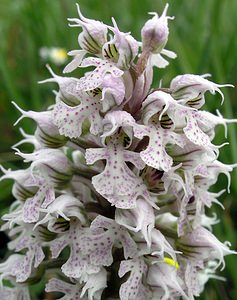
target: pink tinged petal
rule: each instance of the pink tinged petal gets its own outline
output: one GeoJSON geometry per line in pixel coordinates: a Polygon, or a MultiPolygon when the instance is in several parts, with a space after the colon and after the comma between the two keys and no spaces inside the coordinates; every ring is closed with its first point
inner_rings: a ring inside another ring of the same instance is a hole
{"type": "Polygon", "coordinates": [[[110,230],[107,230],[105,233],[101,234],[82,237],[81,244],[81,246],[83,250],[86,255],[89,255],[91,264],[99,266],[101,265],[105,266],[109,266],[111,265],[113,261],[112,250],[114,241],[114,237],[112,235],[110,230]]]}
{"type": "Polygon", "coordinates": [[[45,197],[44,201],[41,206],[43,208],[45,208],[55,200],[55,192],[53,187],[49,185],[48,185],[45,192],[45,197]]]}
{"type": "Polygon", "coordinates": [[[159,54],[151,54],[150,59],[150,63],[151,65],[156,67],[159,68],[166,68],[169,64],[170,63],[159,54]]]}
{"type": "Polygon", "coordinates": [[[53,187],[45,183],[40,186],[35,196],[26,200],[23,207],[23,218],[24,222],[29,223],[37,222],[39,218],[40,208],[40,206],[45,207],[54,201],[55,197],[54,191],[53,187]]]}
{"type": "Polygon", "coordinates": [[[150,296],[148,290],[147,292],[146,298],[144,298],[139,296],[140,290],[145,288],[143,285],[142,280],[142,276],[146,274],[147,270],[147,267],[143,259],[139,258],[136,259],[134,259],[121,262],[118,274],[120,276],[118,277],[123,277],[126,273],[130,272],[129,278],[126,282],[122,284],[119,291],[119,295],[121,300],[135,300],[140,299],[138,300],[149,299],[147,297],[150,296]]]}
{"type": "Polygon", "coordinates": [[[235,169],[237,166],[237,164],[227,165],[229,164],[224,164],[216,160],[208,163],[207,167],[208,173],[208,177],[207,175],[209,186],[213,184],[217,181],[219,174],[223,173],[224,174],[225,174],[228,180],[228,184],[227,189],[228,193],[230,193],[230,189],[231,179],[230,172],[232,172],[234,167],[235,169]]]}
{"type": "Polygon", "coordinates": [[[170,58],[175,59],[177,56],[175,52],[164,49],[162,49],[161,54],[151,54],[150,58],[150,62],[152,66],[154,66],[158,68],[166,68],[169,64],[169,62],[161,55],[164,55],[170,58]]]}
{"type": "Polygon", "coordinates": [[[107,159],[109,156],[107,148],[90,148],[86,150],[86,152],[85,156],[87,164],[93,164],[97,161],[102,159],[107,159]]]}
{"type": "Polygon", "coordinates": [[[84,50],[75,50],[68,52],[68,55],[74,57],[72,61],[64,68],[63,73],[69,73],[73,71],[80,66],[83,59],[86,53],[86,51],[84,50]]]}
{"type": "Polygon", "coordinates": [[[121,111],[120,110],[116,111],[108,112],[105,116],[103,121],[104,127],[104,132],[102,136],[103,137],[109,136],[115,133],[119,127],[123,127],[123,128],[126,132],[126,127],[131,127],[136,126],[136,124],[135,120],[132,116],[132,115],[125,111],[121,111]]]}
{"type": "MultiPolygon", "coordinates": [[[[213,161],[216,159],[216,155],[212,149],[205,148],[201,146],[196,145],[192,143],[187,143],[184,148],[181,148],[176,146],[175,145],[171,151],[171,154],[176,165],[177,163],[182,163],[182,168],[186,170],[191,170],[197,167],[200,163],[200,161],[209,161],[213,161]]],[[[186,143],[189,140],[187,139],[186,143]]]]}
{"type": "Polygon", "coordinates": [[[185,178],[185,187],[183,187],[183,183],[181,183],[184,191],[184,194],[180,197],[177,198],[178,200],[179,220],[178,218],[177,230],[178,236],[181,236],[185,234],[187,230],[191,228],[190,219],[189,221],[188,212],[188,205],[199,196],[195,192],[196,188],[194,184],[194,173],[191,171],[187,171],[184,176],[185,178]]]}
{"type": "Polygon", "coordinates": [[[189,299],[193,298],[194,296],[199,297],[201,292],[203,291],[205,285],[209,279],[214,278],[212,279],[217,279],[225,282],[225,278],[215,275],[216,270],[215,269],[217,264],[216,261],[209,261],[205,264],[205,268],[203,262],[201,262],[189,261],[185,267],[185,269],[182,273],[184,278],[185,284],[187,288],[189,299]]]}
{"type": "Polygon", "coordinates": [[[166,132],[159,126],[150,125],[144,128],[146,129],[140,132],[139,133],[137,129],[134,133],[136,137],[140,138],[144,136],[149,136],[149,143],[147,147],[144,151],[141,151],[140,155],[142,159],[147,165],[156,169],[161,170],[167,171],[171,169],[173,162],[172,158],[166,153],[165,146],[165,142],[167,143],[168,139],[171,143],[174,143],[174,139],[169,139],[165,136],[166,132]]]}
{"type": "Polygon", "coordinates": [[[112,204],[110,205],[117,207],[115,208],[127,209],[131,209],[136,207],[136,203],[137,195],[136,193],[133,193],[129,195],[120,195],[116,194],[108,195],[102,195],[112,204]]]}
{"type": "Polygon", "coordinates": [[[177,56],[175,52],[165,49],[162,49],[161,54],[162,54],[170,58],[175,59],[177,56]]]}
{"type": "Polygon", "coordinates": [[[61,280],[54,278],[53,278],[49,280],[50,281],[46,284],[45,291],[48,292],[60,292],[65,294],[69,294],[70,295],[72,293],[73,289],[74,286],[71,284],[65,282],[61,280]]]}
{"type": "Polygon", "coordinates": [[[22,250],[28,247],[29,243],[31,239],[29,236],[26,236],[27,233],[24,231],[19,237],[15,239],[16,240],[10,242],[9,249],[11,250],[15,249],[16,252],[17,250],[17,252],[22,250]],[[13,245],[12,243],[13,242],[13,245]]]}
{"type": "Polygon", "coordinates": [[[2,263],[0,263],[0,268],[1,278],[4,278],[9,276],[16,276],[20,270],[20,267],[25,257],[24,255],[16,254],[12,254],[2,263]]]}
{"type": "Polygon", "coordinates": [[[102,84],[102,99],[101,99],[103,107],[103,111],[106,111],[111,107],[115,105],[119,105],[123,102],[125,95],[125,86],[122,78],[118,77],[114,77],[110,74],[105,74],[102,84]]]}
{"type": "Polygon", "coordinates": [[[62,271],[67,277],[78,278],[82,278],[88,274],[91,274],[99,272],[100,268],[100,266],[93,265],[90,261],[89,257],[83,254],[84,249],[79,249],[74,243],[71,248],[71,252],[70,256],[65,264],[61,267],[62,271]]]}
{"type": "Polygon", "coordinates": [[[142,163],[138,159],[137,155],[130,151],[124,150],[123,148],[115,138],[113,141],[108,144],[107,149],[100,150],[96,149],[87,149],[85,157],[88,164],[90,164],[97,160],[102,159],[106,159],[106,165],[104,170],[101,174],[97,175],[92,178],[92,183],[97,191],[98,192],[103,195],[111,195],[115,194],[124,195],[128,195],[132,193],[134,188],[137,184],[137,178],[134,174],[128,167],[124,161],[129,161],[136,165],[137,169],[138,168],[142,167],[142,163]],[[94,157],[94,159],[91,158],[94,157]]]}
{"type": "Polygon", "coordinates": [[[165,113],[170,118],[174,125],[172,125],[173,127],[177,123],[177,119],[186,114],[186,111],[193,111],[195,110],[191,108],[187,108],[180,104],[169,94],[163,91],[158,90],[152,93],[148,95],[148,96],[142,105],[142,119],[144,124],[147,125],[149,122],[152,116],[157,115],[159,116],[159,120],[162,125],[163,115],[165,118],[165,113]]]}
{"type": "Polygon", "coordinates": [[[127,104],[129,108],[130,113],[135,117],[138,113],[142,105],[142,103],[147,96],[148,93],[150,89],[153,78],[153,71],[152,67],[149,63],[146,67],[146,69],[144,65],[145,70],[137,70],[142,73],[141,74],[137,79],[134,86],[134,84],[132,79],[126,72],[124,75],[124,80],[125,78],[127,84],[126,88],[126,99],[130,99],[129,100],[127,104]]]}
{"type": "Polygon", "coordinates": [[[132,172],[125,163],[122,163],[119,157],[115,157],[111,157],[111,161],[108,159],[107,164],[104,170],[101,174],[97,175],[92,178],[92,183],[99,194],[106,195],[128,195],[132,193],[137,184],[136,176],[132,172]],[[115,163],[116,159],[117,158],[118,164],[115,163]]]}
{"type": "Polygon", "coordinates": [[[214,202],[215,203],[218,204],[223,210],[225,209],[224,205],[215,198],[217,198],[221,196],[226,190],[225,189],[220,191],[219,193],[213,193],[203,190],[199,188],[196,188],[195,194],[197,195],[196,197],[197,203],[200,203],[210,208],[214,202]]]}
{"type": "Polygon", "coordinates": [[[92,222],[90,228],[93,230],[91,231],[97,233],[98,231],[103,232],[103,229],[107,229],[111,227],[114,223],[114,220],[113,220],[109,218],[107,218],[101,215],[97,216],[92,222]]]}
{"type": "Polygon", "coordinates": [[[87,98],[83,100],[79,106],[71,107],[67,105],[61,101],[58,101],[54,107],[53,113],[55,125],[58,127],[60,134],[67,136],[71,138],[76,138],[81,136],[83,123],[86,119],[90,121],[90,132],[95,135],[99,133],[102,129],[102,119],[100,116],[99,112],[102,107],[100,103],[95,99],[88,96],[87,98]]]}
{"type": "Polygon", "coordinates": [[[67,141],[64,137],[59,134],[58,128],[54,125],[52,117],[52,111],[38,112],[30,111],[26,112],[22,110],[17,106],[18,109],[22,112],[22,116],[18,119],[17,124],[22,118],[27,117],[32,118],[38,125],[34,134],[35,135],[30,135],[24,132],[24,131],[21,127],[20,130],[21,134],[24,138],[13,146],[13,149],[25,143],[29,143],[33,145],[35,150],[38,150],[45,147],[50,148],[58,148],[64,145],[67,141]]]}
{"type": "Polygon", "coordinates": [[[18,272],[16,275],[16,282],[23,282],[28,279],[32,271],[32,266],[34,258],[34,252],[29,250],[20,264],[18,272]]]}
{"type": "Polygon", "coordinates": [[[124,160],[127,161],[131,162],[137,169],[142,170],[145,166],[144,162],[141,159],[139,153],[133,152],[128,150],[124,150],[124,160]]]}
{"type": "Polygon", "coordinates": [[[168,172],[164,173],[162,177],[162,181],[164,182],[164,187],[166,192],[168,192],[169,187],[173,185],[171,184],[175,184],[178,185],[179,188],[182,188],[186,196],[187,194],[188,196],[188,192],[187,192],[189,185],[187,184],[185,185],[183,178],[174,171],[178,170],[182,165],[182,167],[184,166],[180,163],[181,164],[177,165],[176,166],[171,168],[168,172]]]}
{"type": "Polygon", "coordinates": [[[159,209],[155,203],[156,202],[156,198],[151,196],[147,189],[146,185],[145,185],[140,177],[137,177],[137,180],[136,185],[131,193],[127,195],[120,195],[116,194],[108,195],[104,195],[109,202],[113,205],[114,205],[118,208],[127,209],[132,209],[136,207],[137,198],[138,199],[143,199],[143,201],[147,201],[150,205],[156,209],[159,209]]]}
{"type": "Polygon", "coordinates": [[[170,143],[176,145],[177,145],[182,148],[184,148],[187,142],[185,137],[183,136],[185,135],[179,134],[178,134],[174,132],[168,130],[164,130],[164,142],[166,143],[170,143]]]}
{"type": "MultiPolygon", "coordinates": [[[[215,225],[219,223],[219,218],[218,220],[217,215],[216,213],[212,213],[212,217],[206,216],[208,215],[202,214],[201,216],[197,217],[198,219],[198,226],[197,226],[194,228],[201,226],[205,227],[206,228],[210,231],[212,230],[214,224],[215,225]]],[[[195,220],[194,221],[195,223],[195,220]]],[[[196,223],[197,225],[197,222],[196,223]]]]}
{"type": "Polygon", "coordinates": [[[48,292],[59,292],[65,294],[65,296],[57,300],[86,300],[86,298],[84,296],[82,299],[81,294],[82,288],[82,284],[79,283],[75,284],[70,284],[59,279],[53,278],[49,280],[50,281],[46,284],[45,291],[48,292]]]}
{"type": "Polygon", "coordinates": [[[199,128],[196,117],[196,113],[189,113],[187,115],[186,114],[187,124],[185,128],[183,128],[183,130],[188,139],[193,143],[197,145],[207,147],[211,145],[209,137],[199,128]]]}
{"type": "Polygon", "coordinates": [[[70,217],[74,216],[78,218],[81,222],[83,224],[87,223],[86,222],[86,218],[83,209],[82,204],[79,199],[75,198],[72,196],[66,194],[58,197],[45,209],[41,209],[42,212],[47,213],[44,218],[43,218],[36,224],[35,224],[34,228],[39,225],[47,222],[51,220],[52,220],[52,216],[57,218],[60,216],[65,219],[65,220],[70,221],[70,217]]]}
{"type": "Polygon", "coordinates": [[[103,195],[110,203],[118,208],[125,209],[132,209],[136,207],[136,203],[137,199],[142,199],[146,201],[153,207],[156,209],[159,209],[155,203],[156,199],[155,197],[152,197],[148,191],[146,186],[143,182],[143,181],[140,177],[136,177],[136,185],[132,191],[127,195],[120,195],[116,194],[108,195],[103,195]]]}
{"type": "Polygon", "coordinates": [[[100,86],[103,82],[104,78],[107,73],[109,73],[114,77],[120,77],[123,75],[123,71],[116,67],[114,63],[97,58],[90,57],[84,59],[80,67],[96,66],[96,68],[94,71],[87,73],[84,77],[80,78],[78,82],[77,87],[78,90],[89,91],[94,89],[100,86]]]}
{"type": "Polygon", "coordinates": [[[102,265],[107,266],[111,265],[113,261],[112,252],[112,248],[116,242],[120,242],[124,250],[124,254],[125,258],[132,257],[137,254],[137,249],[136,244],[130,236],[126,230],[126,229],[117,224],[111,219],[106,218],[101,216],[99,216],[92,222],[91,227],[92,231],[96,230],[92,235],[85,237],[84,241],[85,245],[81,247],[85,253],[90,255],[91,263],[97,265],[102,265]],[[102,233],[98,232],[98,230],[102,230],[102,233]]]}
{"type": "Polygon", "coordinates": [[[34,261],[34,267],[37,268],[44,259],[45,257],[45,255],[42,249],[39,245],[37,245],[35,246],[34,261]]]}
{"type": "Polygon", "coordinates": [[[87,234],[80,229],[80,225],[77,221],[71,224],[69,234],[68,232],[62,237],[51,242],[50,248],[52,253],[52,258],[57,258],[58,256],[65,247],[69,244],[70,250],[70,255],[68,259],[65,264],[63,264],[61,268],[63,273],[68,277],[79,278],[85,274],[94,273],[99,272],[99,267],[93,265],[89,263],[89,258],[82,247],[83,243],[83,238],[87,234]]]}
{"type": "Polygon", "coordinates": [[[26,180],[30,177],[30,168],[22,170],[17,170],[13,171],[10,169],[6,170],[8,169],[2,168],[4,167],[0,165],[0,169],[4,174],[4,175],[0,177],[0,181],[4,180],[5,179],[12,179],[17,182],[18,182],[23,185],[26,180]]]}
{"type": "Polygon", "coordinates": [[[151,117],[156,114],[159,113],[160,119],[164,113],[169,109],[171,105],[174,105],[174,101],[175,101],[171,96],[171,95],[162,91],[156,91],[150,94],[149,94],[145,101],[144,101],[142,105],[143,115],[143,123],[147,125],[151,117]]]}
{"type": "Polygon", "coordinates": [[[50,243],[50,248],[52,256],[52,258],[57,258],[65,247],[69,244],[69,243],[68,239],[64,236],[61,237],[54,240],[50,243]]]}
{"type": "Polygon", "coordinates": [[[43,260],[45,256],[43,251],[37,242],[36,244],[34,240],[28,245],[28,250],[24,258],[20,263],[18,272],[16,275],[16,281],[18,282],[22,282],[26,280],[30,275],[32,271],[32,266],[34,266],[34,268],[37,268],[43,260]]]}
{"type": "Polygon", "coordinates": [[[132,258],[137,256],[137,246],[135,242],[126,229],[119,227],[120,231],[120,241],[123,247],[124,253],[124,255],[125,259],[132,258]]]}

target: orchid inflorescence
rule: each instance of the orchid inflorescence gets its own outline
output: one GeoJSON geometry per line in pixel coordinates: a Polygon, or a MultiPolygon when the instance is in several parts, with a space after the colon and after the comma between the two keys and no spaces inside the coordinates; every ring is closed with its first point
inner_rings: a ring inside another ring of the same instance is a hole
{"type": "Polygon", "coordinates": [[[215,115],[200,109],[204,104],[206,92],[219,93],[223,102],[224,98],[220,88],[228,85],[219,85],[208,80],[206,75],[179,75],[172,80],[168,88],[163,87],[151,88],[153,77],[153,68],[165,68],[169,62],[163,57],[176,58],[176,53],[165,49],[169,34],[168,25],[167,4],[161,16],[154,13],[141,30],[141,42],[136,41],[129,32],[125,33],[120,31],[114,19],[111,26],[83,17],[78,4],[79,19],[69,19],[70,26],[82,28],[78,40],[81,50],[74,50],[68,53],[73,59],[64,69],[65,74],[80,68],[91,68],[80,78],[58,76],[47,66],[53,77],[40,82],[56,82],[60,89],[55,93],[56,101],[48,110],[43,112],[25,111],[14,104],[22,114],[18,121],[25,117],[33,119],[38,124],[33,136],[21,130],[24,139],[13,147],[18,155],[30,164],[26,169],[12,171],[1,167],[4,174],[1,179],[14,179],[12,193],[16,200],[4,216],[2,230],[7,231],[11,240],[7,246],[14,252],[0,267],[2,288],[0,299],[12,299],[25,300],[30,299],[29,286],[45,277],[48,281],[44,290],[61,300],[91,299],[119,299],[124,300],[163,299],[192,299],[200,294],[209,278],[223,279],[214,273],[219,266],[225,267],[224,256],[235,252],[229,249],[228,242],[222,243],[212,234],[211,227],[218,222],[216,215],[211,216],[205,215],[205,209],[215,203],[222,205],[217,199],[225,190],[216,193],[207,191],[217,180],[220,173],[224,173],[230,180],[230,173],[236,165],[226,165],[217,160],[221,146],[212,143],[217,125],[236,121],[223,118],[219,112],[215,115]],[[18,147],[27,142],[34,146],[34,153],[22,153],[18,147]]]}

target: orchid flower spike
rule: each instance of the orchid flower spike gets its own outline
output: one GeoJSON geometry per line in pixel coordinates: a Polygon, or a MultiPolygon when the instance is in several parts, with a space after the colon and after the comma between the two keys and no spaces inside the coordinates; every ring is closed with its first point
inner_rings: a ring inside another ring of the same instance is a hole
{"type": "Polygon", "coordinates": [[[141,29],[141,42],[137,41],[130,32],[122,32],[112,17],[112,26],[84,17],[77,3],[78,18],[71,18],[69,27],[81,27],[78,39],[79,48],[68,53],[73,59],[62,72],[69,73],[80,67],[82,75],[78,77],[57,75],[47,64],[51,77],[38,83],[56,83],[59,90],[52,92],[56,99],[44,112],[26,111],[13,102],[21,115],[14,125],[26,118],[32,119],[36,126],[29,134],[20,129],[23,138],[12,147],[26,164],[25,168],[13,170],[0,166],[1,180],[13,180],[12,194],[15,199],[8,212],[3,215],[1,230],[6,231],[10,238],[8,258],[0,264],[0,299],[30,300],[32,293],[35,300],[39,295],[34,295],[34,284],[40,282],[40,287],[46,281],[45,292],[59,294],[64,300],[96,300],[109,299],[134,300],[138,299],[157,300],[179,299],[194,300],[204,289],[205,283],[211,278],[223,280],[221,276],[215,274],[218,268],[225,266],[225,256],[235,254],[228,242],[221,243],[212,232],[213,227],[219,220],[216,214],[209,216],[206,209],[217,203],[224,209],[224,203],[218,198],[231,190],[231,174],[237,163],[223,164],[218,158],[223,146],[230,144],[226,141],[219,145],[215,145],[216,126],[220,124],[224,126],[226,136],[228,123],[237,121],[223,117],[218,110],[216,115],[201,109],[205,102],[206,91],[214,98],[216,93],[221,94],[222,104],[225,98],[221,87],[233,87],[228,84],[217,84],[207,79],[208,74],[202,75],[183,74],[175,77],[168,86],[161,86],[162,78],[153,83],[153,67],[164,68],[169,64],[163,56],[175,58],[175,53],[165,49],[169,35],[169,20],[174,18],[167,16],[168,3],[161,14],[154,13],[141,29]],[[222,172],[227,178],[227,186],[216,193],[210,191],[222,172]],[[26,152],[22,146],[29,142],[34,150],[26,152]],[[53,269],[53,278],[49,273],[53,269]]]}

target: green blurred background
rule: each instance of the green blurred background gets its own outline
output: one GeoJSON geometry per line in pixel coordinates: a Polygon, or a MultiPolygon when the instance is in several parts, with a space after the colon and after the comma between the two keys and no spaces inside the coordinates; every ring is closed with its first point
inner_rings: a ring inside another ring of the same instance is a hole
{"type": "MultiPolygon", "coordinates": [[[[67,23],[67,17],[78,17],[74,0],[0,0],[0,131],[1,135],[0,150],[0,163],[9,168],[15,169],[22,166],[22,162],[18,161],[10,147],[22,138],[19,132],[19,125],[15,128],[13,124],[20,115],[11,103],[12,99],[25,110],[42,110],[52,103],[54,98],[52,90],[56,85],[38,85],[37,81],[50,77],[39,54],[39,49],[43,47],[62,47],[67,50],[78,49],[77,37],[80,30],[76,28],[68,28],[67,23]]],[[[178,74],[189,73],[198,74],[211,73],[213,81],[219,83],[231,83],[236,85],[237,71],[237,0],[170,0],[169,15],[174,15],[176,20],[170,21],[170,38],[166,48],[175,51],[179,57],[164,70],[157,70],[154,83],[158,85],[159,80],[163,78],[163,86],[167,86],[172,78],[178,74]]],[[[140,30],[144,23],[150,17],[146,14],[151,11],[162,12],[167,1],[155,0],[121,0],[117,1],[103,0],[79,0],[82,12],[87,17],[101,20],[109,25],[113,15],[122,31],[131,31],[135,38],[140,39],[140,30]]],[[[237,226],[237,171],[233,171],[232,176],[232,185],[230,194],[225,193],[220,201],[227,207],[224,211],[215,206],[212,210],[217,212],[221,222],[215,226],[214,231],[221,241],[229,240],[232,244],[232,248],[237,249],[236,230],[237,226]]],[[[226,277],[226,282],[210,280],[203,294],[199,299],[237,299],[237,259],[234,255],[226,258],[226,269],[220,274],[226,277]]],[[[237,117],[236,89],[225,88],[223,91],[225,95],[225,103],[220,107],[221,100],[219,95],[213,96],[208,95],[206,109],[214,112],[218,108],[225,117],[232,118],[237,117]]],[[[230,125],[228,133],[229,146],[225,146],[221,151],[220,160],[226,163],[237,162],[237,148],[236,125],[230,125]]],[[[10,193],[12,181],[2,181],[0,185],[0,210],[2,215],[13,200],[10,193]]],[[[27,119],[19,124],[27,133],[32,133],[34,129],[33,123],[27,119]]],[[[218,183],[213,190],[218,191],[225,188],[227,182],[225,177],[220,176],[218,183]]],[[[225,142],[222,128],[217,128],[217,136],[214,142],[219,144],[225,142]]],[[[61,74],[63,67],[49,62],[56,73],[61,74]]],[[[4,256],[4,238],[2,238],[0,255],[4,256]]]]}

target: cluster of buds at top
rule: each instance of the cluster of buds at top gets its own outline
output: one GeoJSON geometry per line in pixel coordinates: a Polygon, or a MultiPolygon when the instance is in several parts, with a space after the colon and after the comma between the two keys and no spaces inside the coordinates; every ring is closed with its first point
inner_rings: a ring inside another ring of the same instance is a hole
{"type": "Polygon", "coordinates": [[[45,289],[47,293],[53,292],[57,299],[88,299],[92,300],[107,299],[135,300],[152,299],[192,299],[200,294],[209,278],[219,278],[214,274],[217,268],[224,265],[224,256],[233,253],[227,242],[221,243],[211,232],[212,225],[217,222],[217,218],[205,215],[205,209],[215,203],[222,205],[217,199],[224,191],[217,193],[209,192],[209,187],[216,182],[220,173],[228,175],[236,165],[226,165],[217,160],[221,145],[212,144],[216,125],[235,121],[200,110],[205,101],[205,92],[218,93],[223,97],[220,86],[210,81],[204,76],[186,74],[178,76],[172,80],[169,87],[152,89],[153,67],[163,68],[168,64],[162,55],[174,58],[176,53],[164,49],[168,39],[168,28],[167,5],[161,16],[156,15],[147,21],[142,29],[142,43],[138,42],[128,33],[121,32],[113,18],[113,27],[85,18],[78,7],[79,19],[69,19],[72,26],[82,28],[78,41],[81,49],[68,52],[72,59],[64,70],[64,74],[79,68],[91,68],[80,78],[58,76],[47,66],[53,77],[41,82],[56,82],[59,87],[54,105],[44,112],[24,111],[16,105],[23,117],[32,118],[38,124],[33,136],[22,131],[23,140],[14,146],[17,154],[30,163],[26,169],[13,171],[1,168],[4,174],[1,179],[9,178],[14,180],[12,193],[16,199],[9,212],[2,217],[5,223],[2,227],[10,235],[9,249],[14,252],[0,267],[2,287],[0,299],[12,299],[25,300],[30,299],[28,287],[44,276],[49,279],[45,289]],[[24,142],[34,145],[34,153],[22,153],[19,148],[24,142]],[[6,279],[12,283],[10,287],[3,286],[6,279]]]}

